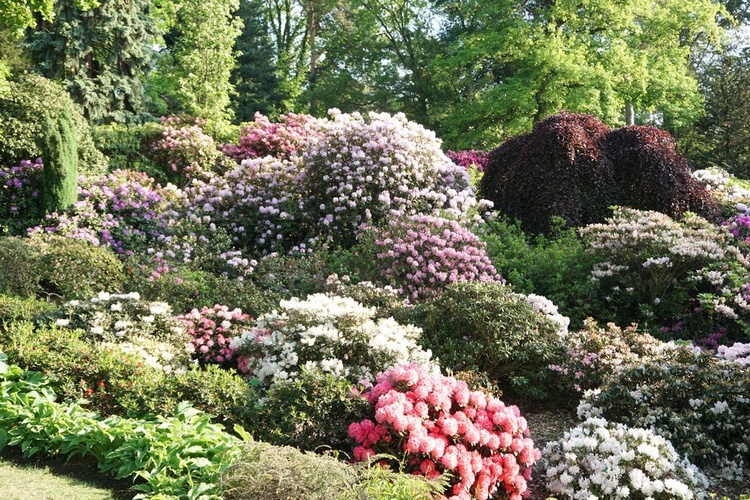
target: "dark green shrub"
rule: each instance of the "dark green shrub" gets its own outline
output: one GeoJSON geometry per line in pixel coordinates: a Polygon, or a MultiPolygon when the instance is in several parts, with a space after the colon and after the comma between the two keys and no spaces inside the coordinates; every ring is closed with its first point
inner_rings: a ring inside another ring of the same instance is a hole
{"type": "Polygon", "coordinates": [[[422,477],[394,472],[377,466],[353,465],[341,462],[333,457],[316,455],[309,452],[303,452],[291,447],[280,447],[258,442],[248,442],[241,457],[223,476],[223,497],[227,500],[253,499],[278,500],[429,500],[445,490],[445,486],[436,481],[429,482],[422,477]]]}
{"type": "Polygon", "coordinates": [[[9,328],[12,323],[19,322],[27,322],[38,321],[43,322],[50,316],[56,306],[51,303],[33,298],[21,298],[13,296],[0,295],[0,331],[9,328]]]}
{"type": "MultiPolygon", "coordinates": [[[[191,401],[194,407],[214,415],[227,424],[240,424],[247,419],[246,410],[253,393],[247,383],[237,374],[217,367],[167,374],[146,364],[139,357],[128,354],[112,346],[104,348],[94,342],[84,339],[81,331],[47,326],[37,327],[28,322],[9,324],[0,329],[0,348],[9,358],[11,362],[54,378],[60,398],[68,400],[87,398],[89,407],[105,414],[158,415],[171,414],[181,401],[191,401]]],[[[0,296],[0,307],[4,307],[5,301],[0,296]]]]}
{"type": "Polygon", "coordinates": [[[15,237],[0,237],[0,289],[0,293],[25,297],[32,297],[42,292],[40,268],[40,262],[42,254],[41,249],[34,245],[30,244],[29,240],[15,237]]]}
{"type": "Polygon", "coordinates": [[[113,251],[108,248],[95,246],[86,241],[48,235],[40,239],[34,239],[32,244],[41,244],[42,254],[39,263],[39,270],[42,277],[42,283],[45,292],[55,294],[68,299],[88,299],[100,291],[120,291],[124,280],[123,266],[113,251]]]}
{"type": "Polygon", "coordinates": [[[0,94],[0,121],[3,127],[3,132],[0,136],[0,164],[13,165],[23,159],[32,159],[42,156],[41,139],[42,135],[43,117],[57,117],[65,107],[71,110],[78,151],[79,172],[83,174],[93,174],[106,172],[107,166],[107,159],[95,146],[91,136],[90,128],[84,117],[76,111],[73,103],[68,94],[60,85],[40,76],[32,74],[20,74],[15,81],[8,82],[9,86],[8,91],[0,94]]]}
{"type": "Polygon", "coordinates": [[[47,234],[38,237],[28,238],[0,238],[0,260],[3,264],[0,268],[0,292],[28,297],[43,294],[53,295],[68,299],[87,299],[102,290],[117,291],[121,289],[124,279],[123,265],[109,248],[94,246],[86,241],[47,234]]]}
{"type": "Polygon", "coordinates": [[[277,382],[257,400],[251,409],[252,418],[248,420],[246,428],[256,439],[279,445],[290,445],[303,450],[314,451],[337,450],[349,453],[354,445],[347,433],[349,424],[364,419],[370,404],[362,397],[355,395],[352,385],[342,377],[303,369],[295,381],[277,382]]]}
{"type": "Polygon", "coordinates": [[[71,205],[77,200],[77,180],[78,174],[77,141],[74,131],[74,125],[72,117],[72,111],[68,106],[61,109],[57,117],[46,116],[43,121],[41,133],[40,145],[45,164],[42,174],[42,187],[41,200],[46,212],[59,212],[71,205]]]}
{"type": "Polygon", "coordinates": [[[548,366],[555,363],[561,353],[562,346],[557,331],[560,326],[538,313],[518,295],[513,293],[509,287],[496,283],[467,282],[451,285],[441,296],[395,314],[396,319],[403,323],[413,323],[423,329],[422,346],[431,350],[443,367],[455,370],[473,370],[486,373],[507,394],[541,398],[554,394],[555,389],[548,366]]]}
{"type": "Polygon", "coordinates": [[[139,125],[114,123],[107,125],[99,125],[92,128],[93,140],[97,148],[109,158],[110,170],[134,170],[146,173],[162,184],[166,183],[167,179],[162,170],[152,159],[151,143],[161,135],[162,127],[159,123],[149,122],[139,125]]]}
{"type": "Polygon", "coordinates": [[[129,413],[162,415],[171,413],[181,401],[190,401],[193,407],[214,415],[216,420],[231,428],[235,425],[243,425],[249,419],[257,418],[248,413],[249,404],[256,395],[246,381],[234,371],[227,370],[215,365],[209,365],[203,368],[195,367],[185,372],[153,377],[148,377],[119,381],[117,400],[129,413]]]}
{"type": "Polygon", "coordinates": [[[277,307],[280,295],[272,291],[262,289],[249,280],[239,280],[217,275],[201,270],[196,270],[184,267],[154,276],[150,266],[139,262],[136,257],[125,262],[127,281],[126,289],[140,293],[141,297],[146,300],[166,302],[170,304],[175,314],[184,314],[195,308],[200,310],[205,306],[210,307],[216,304],[224,304],[233,309],[238,307],[252,316],[256,317],[277,307]]]}
{"type": "Polygon", "coordinates": [[[591,308],[591,299],[595,292],[595,285],[591,279],[591,272],[595,263],[594,257],[589,253],[575,229],[566,227],[562,219],[555,220],[548,235],[526,235],[518,224],[511,223],[504,219],[493,219],[477,228],[477,233],[486,244],[486,251],[498,272],[518,292],[526,294],[532,293],[544,296],[551,300],[558,306],[561,313],[569,317],[571,321],[570,329],[581,328],[586,317],[593,315],[596,311],[591,308]]]}

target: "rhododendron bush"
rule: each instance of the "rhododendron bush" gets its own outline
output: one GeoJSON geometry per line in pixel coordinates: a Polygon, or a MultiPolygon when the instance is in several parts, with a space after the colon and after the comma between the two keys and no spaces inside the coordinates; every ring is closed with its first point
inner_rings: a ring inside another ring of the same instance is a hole
{"type": "Polygon", "coordinates": [[[599,319],[615,319],[618,324],[628,324],[636,322],[679,338],[691,338],[723,326],[733,329],[733,335],[739,335],[747,321],[750,306],[743,288],[746,283],[748,260],[741,250],[731,244],[734,239],[727,230],[694,215],[689,215],[678,221],[658,212],[642,211],[620,207],[606,223],[589,225],[581,230],[581,235],[587,243],[590,251],[598,260],[592,272],[592,278],[598,283],[599,319]]]}
{"type": "Polygon", "coordinates": [[[375,308],[365,307],[350,298],[313,294],[303,300],[296,298],[280,302],[280,312],[274,311],[258,317],[255,328],[232,340],[231,346],[236,352],[240,371],[248,374],[268,386],[278,381],[296,378],[302,366],[347,378],[352,382],[357,382],[396,364],[417,363],[431,370],[438,368],[431,361],[431,352],[422,350],[417,342],[422,330],[411,325],[401,325],[392,318],[375,319],[375,308]]]}
{"type": "Polygon", "coordinates": [[[429,373],[417,365],[394,367],[379,375],[375,386],[366,391],[365,395],[373,406],[374,418],[352,423],[349,428],[349,434],[357,443],[354,453],[355,460],[363,461],[383,452],[404,459],[408,472],[433,478],[445,474],[450,474],[449,499],[483,499],[503,497],[520,500],[527,489],[527,482],[531,476],[531,467],[541,456],[528,435],[527,423],[516,406],[507,406],[497,398],[482,392],[469,390],[466,383],[453,378],[429,373]]]}
{"type": "Polygon", "coordinates": [[[242,127],[237,145],[229,144],[222,146],[222,150],[225,154],[239,163],[243,160],[271,156],[278,159],[288,160],[297,155],[310,137],[317,134],[317,120],[309,115],[291,113],[279,116],[279,122],[272,122],[265,116],[260,113],[256,112],[252,123],[242,127]]]}
{"type": "Polygon", "coordinates": [[[444,211],[461,216],[476,204],[466,171],[452,163],[440,150],[440,142],[433,133],[399,115],[370,113],[366,116],[331,111],[329,119],[311,120],[304,124],[306,139],[293,139],[295,154],[287,154],[287,147],[276,157],[244,153],[241,165],[222,176],[195,183],[187,190],[186,200],[174,207],[176,211],[207,226],[227,227],[235,238],[237,249],[263,253],[308,247],[320,240],[351,247],[362,224],[377,224],[393,216],[444,211]]]}
{"type": "Polygon", "coordinates": [[[60,327],[75,328],[83,331],[83,338],[108,346],[116,347],[141,358],[151,366],[169,372],[176,370],[185,370],[189,360],[189,353],[192,349],[184,325],[172,316],[170,307],[167,303],[142,301],[138,293],[119,294],[101,293],[87,301],[76,300],[65,303],[56,313],[56,325],[60,327]]]}
{"type": "Polygon", "coordinates": [[[372,229],[377,262],[382,275],[375,279],[399,289],[411,300],[419,300],[437,295],[450,284],[470,281],[489,282],[503,282],[486,254],[484,243],[469,230],[456,221],[431,215],[414,215],[410,217],[392,220],[387,227],[372,229]]]}
{"type": "Polygon", "coordinates": [[[638,362],[623,366],[608,377],[600,389],[586,392],[578,409],[579,417],[602,417],[636,427],[651,428],[660,435],[670,440],[677,450],[697,465],[714,469],[712,473],[739,478],[750,461],[750,400],[747,396],[750,385],[750,373],[740,360],[731,361],[693,347],[664,343],[656,350],[656,354],[642,357],[638,362]]]}
{"type": "Polygon", "coordinates": [[[177,316],[185,325],[193,348],[194,356],[203,363],[215,363],[227,366],[235,366],[236,362],[233,351],[230,345],[234,337],[241,333],[243,327],[250,327],[250,316],[238,308],[231,310],[225,305],[216,304],[212,307],[204,306],[201,310],[195,309],[184,315],[177,316]]]}
{"type": "Polygon", "coordinates": [[[593,498],[620,499],[644,499],[648,498],[685,499],[703,498],[708,484],[706,477],[690,462],[680,457],[670,442],[646,429],[628,427],[622,424],[614,424],[600,418],[589,418],[583,423],[565,433],[561,440],[548,443],[544,450],[544,455],[549,461],[547,472],[549,490],[565,499],[593,498]]]}
{"type": "Polygon", "coordinates": [[[391,217],[417,213],[430,213],[443,209],[454,215],[462,215],[476,203],[466,170],[454,164],[441,152],[439,140],[434,133],[407,119],[403,114],[370,113],[365,116],[358,113],[343,114],[331,109],[329,119],[320,123],[320,136],[312,138],[302,154],[304,169],[303,179],[305,208],[314,225],[324,227],[324,237],[337,243],[352,244],[357,229],[364,223],[377,224],[391,217]]]}

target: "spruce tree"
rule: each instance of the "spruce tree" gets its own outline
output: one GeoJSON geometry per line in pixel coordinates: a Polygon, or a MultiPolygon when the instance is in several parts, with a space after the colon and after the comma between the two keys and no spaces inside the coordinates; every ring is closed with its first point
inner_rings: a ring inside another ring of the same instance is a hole
{"type": "Polygon", "coordinates": [[[141,82],[150,67],[154,52],[150,46],[156,33],[153,21],[148,17],[151,0],[107,0],[99,2],[97,7],[84,11],[73,2],[56,2],[54,20],[48,21],[39,16],[36,27],[27,31],[27,48],[36,67],[46,77],[65,82],[67,89],[88,120],[105,121],[127,121],[142,112],[144,90],[141,82]]]}
{"type": "Polygon", "coordinates": [[[278,106],[282,98],[279,92],[279,86],[272,61],[274,54],[264,14],[264,2],[260,0],[245,0],[240,3],[238,14],[244,24],[242,32],[235,42],[235,51],[238,55],[237,64],[232,73],[231,82],[236,89],[231,103],[235,112],[235,121],[239,123],[253,121],[256,111],[268,116],[277,116],[278,106]]]}

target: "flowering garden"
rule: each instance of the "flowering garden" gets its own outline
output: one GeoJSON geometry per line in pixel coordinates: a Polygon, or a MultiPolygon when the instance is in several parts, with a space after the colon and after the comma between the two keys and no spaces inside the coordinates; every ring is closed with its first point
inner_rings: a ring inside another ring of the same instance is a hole
{"type": "MultiPolygon", "coordinates": [[[[173,118],[128,133],[139,139],[117,149],[112,129],[95,130],[96,145],[109,157],[109,169],[78,162],[75,201],[52,212],[39,209],[50,191],[44,158],[29,157],[0,167],[0,446],[29,456],[90,457],[104,474],[130,480],[138,497],[241,498],[658,499],[749,498],[750,465],[750,185],[717,169],[689,172],[666,138],[647,130],[605,131],[586,125],[590,155],[544,153],[551,141],[515,139],[494,151],[443,151],[436,135],[400,114],[331,112],[324,118],[289,114],[273,122],[260,114],[231,141],[221,144],[203,130],[201,121],[173,118]],[[552,431],[534,428],[540,414],[563,415],[552,431]],[[639,184],[638,170],[649,171],[649,184],[639,184]],[[618,156],[618,144],[626,142],[630,157],[618,156]]],[[[534,134],[562,126],[560,137],[574,137],[586,118],[564,116],[543,123],[534,134]]]]}

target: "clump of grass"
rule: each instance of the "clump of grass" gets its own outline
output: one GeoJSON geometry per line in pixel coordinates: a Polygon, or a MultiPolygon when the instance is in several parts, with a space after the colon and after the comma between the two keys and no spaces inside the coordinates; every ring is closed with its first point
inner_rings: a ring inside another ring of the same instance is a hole
{"type": "Polygon", "coordinates": [[[398,473],[376,466],[369,467],[363,464],[354,465],[345,463],[332,456],[300,451],[292,447],[281,447],[259,442],[251,442],[246,445],[242,458],[223,476],[223,496],[225,500],[237,500],[249,498],[262,498],[268,500],[297,500],[303,498],[307,500],[426,500],[443,491],[445,487],[439,482],[430,482],[420,477],[398,473]]]}

